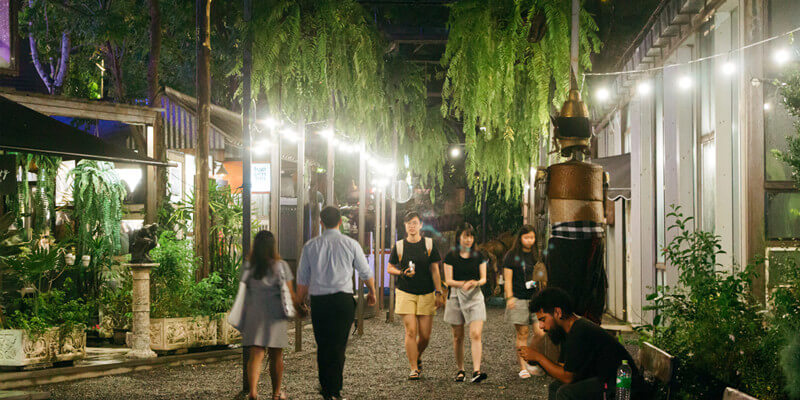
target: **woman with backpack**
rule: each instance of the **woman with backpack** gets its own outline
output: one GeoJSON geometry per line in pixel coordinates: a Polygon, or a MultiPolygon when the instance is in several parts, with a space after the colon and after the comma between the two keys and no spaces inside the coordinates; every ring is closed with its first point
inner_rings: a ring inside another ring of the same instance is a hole
{"type": "Polygon", "coordinates": [[[477,383],[487,379],[487,374],[481,370],[482,344],[482,333],[483,325],[486,320],[486,311],[481,286],[486,283],[487,269],[487,262],[475,248],[475,236],[473,227],[466,222],[456,233],[456,247],[446,255],[444,262],[444,269],[445,281],[449,288],[443,320],[452,326],[455,358],[458,370],[454,381],[461,382],[465,380],[464,359],[464,345],[465,325],[469,327],[469,332],[473,365],[473,371],[471,382],[477,383]]]}

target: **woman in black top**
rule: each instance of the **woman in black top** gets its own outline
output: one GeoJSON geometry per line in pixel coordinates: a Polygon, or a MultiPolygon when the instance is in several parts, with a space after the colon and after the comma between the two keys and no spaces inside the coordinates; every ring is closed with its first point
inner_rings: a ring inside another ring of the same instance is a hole
{"type": "MultiPolygon", "coordinates": [[[[517,233],[514,244],[503,260],[504,287],[506,303],[505,321],[515,326],[516,336],[516,344],[515,349],[521,346],[528,346],[529,333],[533,332],[535,341],[544,337],[544,332],[539,329],[537,318],[531,318],[531,314],[528,308],[528,304],[531,298],[538,290],[539,281],[543,280],[543,277],[536,277],[534,273],[535,267],[538,262],[534,246],[536,238],[533,225],[523,225],[517,233]]],[[[543,375],[544,371],[537,366],[529,366],[526,361],[518,357],[520,369],[518,374],[520,378],[525,379],[530,378],[531,374],[543,375]]]]}
{"type": "Polygon", "coordinates": [[[458,369],[455,380],[459,382],[465,380],[464,361],[464,326],[468,324],[471,343],[473,370],[472,382],[476,383],[486,379],[487,375],[481,371],[482,341],[482,332],[483,324],[486,319],[486,312],[483,294],[480,287],[486,283],[486,260],[474,248],[474,231],[471,225],[465,223],[457,232],[457,247],[446,256],[444,262],[444,269],[445,281],[449,288],[444,316],[444,320],[452,326],[456,362],[458,369]]]}

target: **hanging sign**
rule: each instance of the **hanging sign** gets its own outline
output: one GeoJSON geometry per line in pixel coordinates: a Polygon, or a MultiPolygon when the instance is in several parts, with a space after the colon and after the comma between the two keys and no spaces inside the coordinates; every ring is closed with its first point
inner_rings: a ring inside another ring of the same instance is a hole
{"type": "Polygon", "coordinates": [[[16,157],[13,155],[0,155],[0,194],[9,195],[15,195],[17,190],[16,173],[16,157]]]}
{"type": "Polygon", "coordinates": [[[270,193],[270,183],[271,178],[270,173],[270,163],[253,163],[251,166],[251,193],[270,193]]]}

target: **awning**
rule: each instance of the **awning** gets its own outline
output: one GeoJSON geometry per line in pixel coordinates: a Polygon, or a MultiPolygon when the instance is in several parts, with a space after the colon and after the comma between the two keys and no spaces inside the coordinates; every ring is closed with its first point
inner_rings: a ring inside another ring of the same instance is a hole
{"type": "Polygon", "coordinates": [[[137,153],[127,148],[108,143],[99,138],[80,130],[0,96],[0,119],[3,123],[0,127],[0,150],[36,153],[58,156],[68,159],[90,159],[104,161],[133,163],[164,166],[170,165],[137,153]]]}
{"type": "Polygon", "coordinates": [[[601,158],[591,160],[591,162],[603,166],[605,172],[609,173],[609,185],[607,198],[611,200],[617,200],[622,197],[627,200],[631,200],[631,193],[630,184],[631,180],[630,161],[630,153],[620,155],[601,158]]]}

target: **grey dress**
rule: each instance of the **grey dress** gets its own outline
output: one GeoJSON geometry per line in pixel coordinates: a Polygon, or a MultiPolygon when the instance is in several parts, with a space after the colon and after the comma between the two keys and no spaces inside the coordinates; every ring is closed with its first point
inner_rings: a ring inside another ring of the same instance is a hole
{"type": "MultiPolygon", "coordinates": [[[[253,278],[253,269],[246,263],[241,280],[247,284],[247,288],[244,305],[244,321],[242,335],[243,339],[242,346],[258,346],[268,348],[282,348],[288,346],[288,323],[281,305],[280,278],[277,273],[270,271],[266,276],[259,280],[253,278]]],[[[293,280],[293,276],[288,264],[282,260],[278,260],[278,267],[283,269],[287,281],[293,280]]]]}

